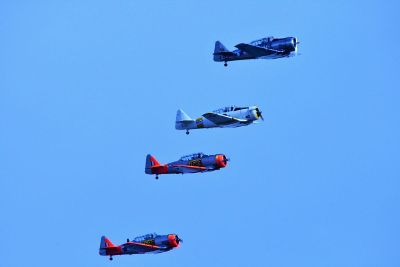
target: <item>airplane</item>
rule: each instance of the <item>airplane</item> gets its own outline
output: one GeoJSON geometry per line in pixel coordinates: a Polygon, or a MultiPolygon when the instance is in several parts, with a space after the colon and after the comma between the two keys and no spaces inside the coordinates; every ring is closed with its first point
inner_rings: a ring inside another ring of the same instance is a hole
{"type": "Polygon", "coordinates": [[[181,109],[178,110],[176,116],[175,128],[178,130],[186,130],[186,134],[189,134],[190,129],[212,128],[221,127],[219,128],[231,127],[235,127],[246,126],[256,122],[260,119],[264,120],[262,116],[262,112],[260,110],[257,106],[244,107],[228,106],[230,107],[221,108],[214,111],[206,113],[201,116],[195,120],[191,118],[181,109]]]}
{"type": "Polygon", "coordinates": [[[177,161],[166,164],[160,164],[153,155],[148,154],[146,158],[145,171],[146,174],[155,174],[157,179],[159,178],[158,175],[163,174],[175,174],[194,173],[211,171],[218,170],[222,168],[226,167],[228,159],[225,155],[221,154],[209,155],[202,153],[196,153],[181,157],[178,161],[177,161]]]}
{"type": "Polygon", "coordinates": [[[226,67],[228,61],[242,60],[253,59],[273,59],[293,56],[297,54],[297,46],[299,43],[295,37],[275,38],[271,36],[250,42],[249,44],[245,43],[241,43],[235,46],[238,50],[231,51],[227,50],[225,46],[220,42],[216,40],[213,56],[214,61],[219,62],[224,62],[224,66],[226,67]]]}
{"type": "Polygon", "coordinates": [[[178,247],[182,240],[176,234],[160,235],[155,234],[157,233],[152,233],[141,236],[135,238],[131,241],[127,238],[127,242],[121,245],[117,246],[112,243],[106,236],[102,236],[99,250],[99,254],[102,256],[110,256],[109,260],[113,260],[113,256],[117,255],[146,254],[153,254],[166,252],[178,247]]]}

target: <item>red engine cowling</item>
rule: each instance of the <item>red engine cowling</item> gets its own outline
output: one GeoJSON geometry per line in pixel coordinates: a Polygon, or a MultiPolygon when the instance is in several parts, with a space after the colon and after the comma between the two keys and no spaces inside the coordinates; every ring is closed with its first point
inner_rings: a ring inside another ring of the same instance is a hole
{"type": "Polygon", "coordinates": [[[155,239],[155,244],[159,246],[166,246],[172,248],[178,247],[181,240],[176,234],[171,234],[167,235],[157,236],[155,239]]]}
{"type": "Polygon", "coordinates": [[[221,154],[219,154],[215,156],[215,164],[218,168],[222,168],[226,167],[228,159],[227,159],[225,155],[221,154]]]}

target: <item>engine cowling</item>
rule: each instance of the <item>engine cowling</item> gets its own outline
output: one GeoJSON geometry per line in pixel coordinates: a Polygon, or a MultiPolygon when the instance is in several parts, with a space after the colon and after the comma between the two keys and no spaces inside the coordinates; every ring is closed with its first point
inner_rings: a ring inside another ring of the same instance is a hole
{"type": "Polygon", "coordinates": [[[286,52],[291,52],[296,50],[297,43],[297,39],[293,37],[287,37],[289,38],[276,39],[272,41],[271,46],[272,49],[281,50],[288,51],[286,52]]]}
{"type": "Polygon", "coordinates": [[[262,113],[260,109],[256,106],[252,106],[252,108],[251,106],[247,112],[246,118],[253,121],[257,120],[261,118],[262,118],[262,113]]]}
{"type": "Polygon", "coordinates": [[[170,235],[157,236],[155,239],[155,245],[160,246],[165,246],[175,248],[173,247],[178,247],[181,240],[180,239],[176,234],[168,234],[170,235]]]}
{"type": "Polygon", "coordinates": [[[225,155],[221,154],[219,154],[215,156],[215,163],[216,167],[221,168],[222,168],[226,167],[228,159],[227,159],[225,155]]]}

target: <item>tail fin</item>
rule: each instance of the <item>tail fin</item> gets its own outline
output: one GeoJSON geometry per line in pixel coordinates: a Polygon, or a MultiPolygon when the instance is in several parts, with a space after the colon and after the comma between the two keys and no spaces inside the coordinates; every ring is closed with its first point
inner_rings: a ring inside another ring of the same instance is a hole
{"type": "Polygon", "coordinates": [[[149,154],[148,154],[146,158],[145,171],[146,174],[152,174],[151,167],[155,166],[159,166],[160,164],[156,159],[155,157],[149,154]]]}
{"type": "Polygon", "coordinates": [[[187,115],[182,109],[180,109],[177,111],[176,118],[175,128],[180,130],[185,129],[187,129],[188,124],[189,124],[195,121],[187,115]]]}
{"type": "Polygon", "coordinates": [[[220,41],[216,41],[215,44],[214,54],[217,54],[221,52],[229,52],[228,48],[227,50],[226,48],[220,41]]]}
{"type": "Polygon", "coordinates": [[[110,247],[115,247],[115,246],[107,237],[103,236],[102,235],[100,244],[99,253],[101,255],[106,255],[106,249],[110,247]]]}
{"type": "Polygon", "coordinates": [[[224,56],[228,53],[230,52],[221,42],[217,41],[215,42],[214,55],[213,53],[214,57],[213,56],[214,61],[224,61],[224,56]]]}

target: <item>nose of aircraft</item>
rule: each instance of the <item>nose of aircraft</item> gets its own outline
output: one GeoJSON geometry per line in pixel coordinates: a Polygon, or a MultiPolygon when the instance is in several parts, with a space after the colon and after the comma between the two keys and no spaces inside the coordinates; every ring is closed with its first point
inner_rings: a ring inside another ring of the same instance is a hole
{"type": "Polygon", "coordinates": [[[223,168],[226,167],[228,159],[227,159],[225,155],[221,154],[217,155],[216,156],[216,164],[219,168],[223,168]]]}
{"type": "Polygon", "coordinates": [[[171,247],[178,247],[180,242],[182,241],[178,236],[174,234],[172,234],[168,235],[168,237],[169,243],[171,247]]]}
{"type": "Polygon", "coordinates": [[[257,119],[261,118],[263,121],[264,119],[262,115],[262,113],[258,107],[255,107],[254,112],[255,110],[255,114],[257,119]]]}
{"type": "Polygon", "coordinates": [[[296,39],[298,38],[293,37],[292,40],[294,51],[297,51],[297,46],[300,42],[296,39]]]}

